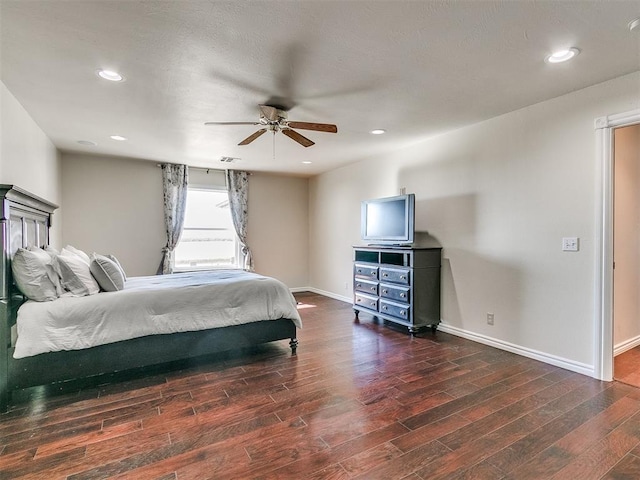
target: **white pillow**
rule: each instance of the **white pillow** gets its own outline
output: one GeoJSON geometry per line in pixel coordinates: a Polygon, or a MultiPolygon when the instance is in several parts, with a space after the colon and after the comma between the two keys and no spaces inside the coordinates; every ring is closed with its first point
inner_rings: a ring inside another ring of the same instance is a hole
{"type": "Polygon", "coordinates": [[[109,292],[121,290],[123,289],[125,280],[121,270],[115,262],[105,256],[94,253],[90,257],[91,259],[90,270],[94,277],[97,281],[102,290],[109,292]]]}
{"type": "Polygon", "coordinates": [[[65,255],[71,254],[75,255],[82,259],[87,265],[89,265],[91,261],[90,257],[85,252],[70,245],[66,245],[62,250],[61,254],[67,254],[65,255]]]}
{"type": "Polygon", "coordinates": [[[50,279],[47,269],[47,264],[40,255],[23,248],[19,248],[13,257],[11,264],[14,279],[16,284],[22,293],[27,297],[32,300],[41,302],[55,300],[58,296],[55,286],[50,279]]]}
{"type": "MultiPolygon", "coordinates": [[[[58,296],[63,295],[64,290],[61,284],[61,277],[59,273],[59,268],[57,264],[57,255],[52,254],[51,252],[35,246],[32,246],[27,249],[36,255],[45,265],[48,276],[55,288],[58,296]]],[[[48,250],[51,247],[47,247],[48,250]]]]}
{"type": "Polygon", "coordinates": [[[121,272],[125,281],[127,280],[126,272],[124,270],[121,264],[115,256],[110,254],[107,254],[106,257],[111,260],[117,265],[121,272]]]}
{"type": "Polygon", "coordinates": [[[62,279],[62,286],[77,296],[81,296],[90,295],[98,293],[100,289],[98,284],[91,274],[89,264],[85,262],[77,255],[67,252],[63,249],[62,253],[57,257],[62,279]]]}

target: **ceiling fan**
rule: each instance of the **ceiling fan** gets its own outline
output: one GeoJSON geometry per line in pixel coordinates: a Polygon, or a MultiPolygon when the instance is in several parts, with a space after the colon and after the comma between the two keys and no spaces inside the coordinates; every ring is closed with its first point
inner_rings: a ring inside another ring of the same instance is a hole
{"type": "Polygon", "coordinates": [[[293,140],[305,147],[309,147],[316,143],[292,129],[299,129],[312,130],[330,133],[337,133],[337,126],[332,124],[316,123],[293,121],[289,121],[285,110],[269,105],[259,105],[260,111],[260,118],[258,122],[206,122],[205,125],[260,125],[264,128],[261,128],[248,137],[241,141],[238,145],[248,145],[267,131],[272,131],[274,134],[279,131],[293,140]]]}

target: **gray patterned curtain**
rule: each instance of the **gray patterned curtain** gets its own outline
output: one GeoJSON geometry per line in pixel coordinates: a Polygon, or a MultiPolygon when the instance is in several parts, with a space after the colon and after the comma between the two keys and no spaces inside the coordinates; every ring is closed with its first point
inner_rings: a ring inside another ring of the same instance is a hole
{"type": "Polygon", "coordinates": [[[167,242],[165,246],[162,250],[163,256],[157,274],[169,274],[173,272],[173,254],[182,232],[185,217],[188,177],[188,168],[186,165],[170,164],[162,164],[163,198],[164,196],[164,215],[167,238],[167,242]]]}
{"type": "Polygon", "coordinates": [[[241,248],[243,256],[243,269],[249,271],[253,271],[253,266],[251,252],[247,244],[248,203],[248,183],[249,173],[244,171],[226,170],[226,176],[229,200],[231,213],[234,226],[238,237],[241,243],[241,248]]]}

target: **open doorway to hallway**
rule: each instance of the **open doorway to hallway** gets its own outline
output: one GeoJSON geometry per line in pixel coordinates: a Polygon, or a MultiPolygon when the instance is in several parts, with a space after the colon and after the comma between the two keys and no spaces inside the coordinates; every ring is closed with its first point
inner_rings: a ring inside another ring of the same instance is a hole
{"type": "Polygon", "coordinates": [[[613,279],[613,311],[614,379],[640,387],[640,124],[615,128],[613,142],[614,185],[613,192],[613,258],[614,262],[613,279]]]}

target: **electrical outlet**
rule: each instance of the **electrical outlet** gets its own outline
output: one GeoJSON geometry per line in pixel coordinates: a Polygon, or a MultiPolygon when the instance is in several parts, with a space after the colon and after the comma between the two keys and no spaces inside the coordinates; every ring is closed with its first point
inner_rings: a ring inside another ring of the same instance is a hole
{"type": "Polygon", "coordinates": [[[487,313],[487,324],[490,325],[494,325],[494,314],[492,313],[487,313]]]}
{"type": "Polygon", "coordinates": [[[579,250],[579,238],[577,237],[564,237],[562,240],[562,250],[565,251],[574,251],[574,252],[579,250]]]}

